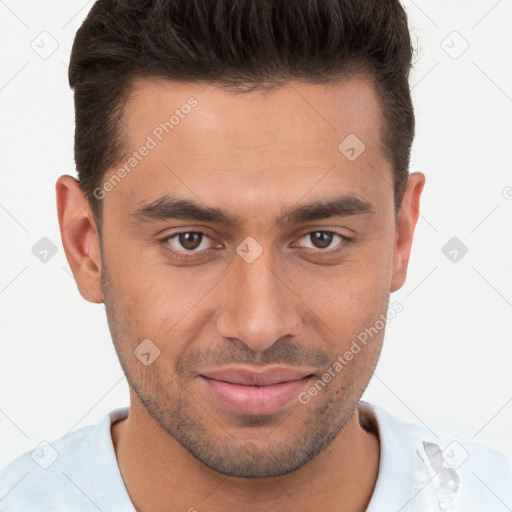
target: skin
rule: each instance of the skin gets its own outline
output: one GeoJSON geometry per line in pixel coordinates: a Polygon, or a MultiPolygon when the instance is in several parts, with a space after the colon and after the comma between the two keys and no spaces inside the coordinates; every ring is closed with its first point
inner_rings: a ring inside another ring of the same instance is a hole
{"type": "MultiPolygon", "coordinates": [[[[130,385],[130,415],[111,429],[121,473],[137,511],[189,510],[250,511],[340,510],[365,511],[377,480],[380,449],[377,431],[362,428],[357,404],[373,373],[381,351],[384,333],[382,329],[307,405],[294,400],[274,414],[242,415],[223,406],[206,388],[199,373],[224,366],[258,367],[277,364],[314,373],[317,379],[349,348],[353,340],[387,311],[390,294],[404,284],[425,175],[411,173],[400,212],[395,219],[392,167],[383,154],[379,136],[382,121],[379,102],[371,83],[362,75],[329,85],[312,85],[294,81],[279,89],[237,95],[209,84],[180,84],[152,78],[137,79],[125,110],[125,132],[128,136],[127,155],[141,147],[149,134],[192,96],[199,102],[103,200],[102,246],[90,208],[74,177],[61,175],[56,184],[58,212],[65,252],[82,296],[90,302],[104,302],[113,342],[130,385]],[[241,218],[242,224],[234,229],[218,223],[183,219],[166,219],[138,224],[130,214],[166,193],[192,199],[206,206],[220,207],[241,218]],[[273,217],[297,205],[331,198],[350,193],[372,204],[375,212],[324,218],[311,222],[275,226],[273,217]],[[355,161],[349,161],[337,147],[351,132],[364,142],[366,149],[355,161]],[[134,355],[134,349],[147,338],[159,348],[161,355],[146,367],[134,355]],[[263,253],[251,263],[245,262],[235,250],[248,235],[257,241],[263,253]],[[161,240],[179,231],[207,232],[197,249],[181,244],[178,237],[161,240]],[[331,230],[353,239],[348,244],[335,235],[325,247],[311,233],[331,230]],[[189,262],[179,259],[165,247],[182,254],[197,251],[189,262]]],[[[125,161],[107,172],[104,184],[125,161]]]]}

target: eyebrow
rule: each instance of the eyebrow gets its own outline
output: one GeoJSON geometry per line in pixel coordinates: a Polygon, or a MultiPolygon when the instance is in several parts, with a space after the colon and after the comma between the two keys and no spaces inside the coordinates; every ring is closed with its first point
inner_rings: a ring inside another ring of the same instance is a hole
{"type": "MultiPolygon", "coordinates": [[[[142,224],[173,219],[191,220],[221,224],[233,229],[240,228],[244,223],[241,218],[217,207],[205,206],[193,200],[174,196],[164,196],[139,208],[130,214],[133,223],[142,224]]],[[[273,216],[276,225],[297,224],[334,217],[345,217],[364,214],[374,214],[376,210],[373,204],[358,197],[354,194],[348,194],[333,198],[314,201],[304,205],[294,207],[277,216],[273,216]]]]}

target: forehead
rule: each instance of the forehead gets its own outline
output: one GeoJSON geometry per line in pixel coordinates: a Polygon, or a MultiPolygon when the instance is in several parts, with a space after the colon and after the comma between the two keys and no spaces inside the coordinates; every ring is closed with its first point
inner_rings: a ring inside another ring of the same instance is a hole
{"type": "Polygon", "coordinates": [[[223,141],[225,147],[240,146],[243,142],[250,150],[255,136],[258,141],[267,141],[272,145],[300,140],[303,145],[308,140],[313,143],[322,141],[327,137],[334,142],[351,133],[367,139],[379,132],[375,129],[381,118],[381,107],[370,78],[363,74],[330,84],[309,84],[302,82],[289,82],[285,85],[267,90],[258,90],[250,92],[236,92],[211,84],[178,83],[155,77],[134,80],[125,111],[126,128],[133,137],[151,131],[161,123],[167,121],[178,110],[179,121],[173,120],[175,128],[186,117],[188,122],[178,130],[173,130],[173,138],[179,138],[183,135],[197,143],[214,144],[216,140],[228,135],[223,141]],[[192,97],[197,103],[188,116],[187,104],[192,97]],[[204,134],[209,135],[205,141],[200,137],[204,134]]]}
{"type": "Polygon", "coordinates": [[[263,197],[279,203],[286,195],[290,202],[297,202],[307,192],[313,201],[333,189],[362,197],[374,195],[384,182],[379,182],[374,173],[379,172],[390,185],[392,172],[381,148],[380,132],[382,121],[380,103],[371,82],[363,75],[326,85],[291,82],[280,88],[238,93],[209,84],[178,83],[158,78],[135,79],[124,113],[123,129],[128,141],[124,160],[109,172],[114,172],[144,146],[151,147],[129,172],[130,176],[111,195],[126,204],[137,206],[159,198],[165,192],[184,192],[191,198],[228,204],[230,194],[237,193],[238,203],[233,205],[240,209],[240,201],[256,202],[263,197]],[[357,158],[342,152],[355,148],[357,158]]]}

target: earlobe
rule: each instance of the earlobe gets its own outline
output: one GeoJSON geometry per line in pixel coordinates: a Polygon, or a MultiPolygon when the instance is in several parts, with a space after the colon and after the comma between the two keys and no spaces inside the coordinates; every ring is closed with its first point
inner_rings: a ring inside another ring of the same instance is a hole
{"type": "Polygon", "coordinates": [[[420,172],[410,174],[407,186],[398,215],[393,258],[393,270],[390,293],[401,288],[405,282],[415,227],[419,216],[420,202],[421,193],[424,187],[426,178],[424,174],[420,172]]]}
{"type": "Polygon", "coordinates": [[[76,179],[68,175],[63,175],[56,181],[56,194],[58,218],[63,246],[69,264],[81,295],[87,301],[95,303],[102,303],[104,299],[101,283],[101,256],[99,238],[91,209],[76,179]]]}

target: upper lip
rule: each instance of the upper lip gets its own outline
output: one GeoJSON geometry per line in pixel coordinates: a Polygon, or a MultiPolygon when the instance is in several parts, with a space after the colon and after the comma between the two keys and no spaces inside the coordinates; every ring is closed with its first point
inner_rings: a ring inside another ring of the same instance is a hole
{"type": "Polygon", "coordinates": [[[261,370],[257,370],[240,368],[228,368],[219,370],[215,370],[201,373],[202,376],[216,380],[223,381],[234,384],[263,386],[290,381],[298,380],[311,375],[313,372],[281,367],[274,367],[261,370]]]}

